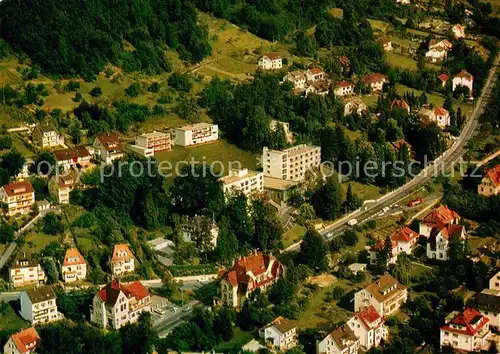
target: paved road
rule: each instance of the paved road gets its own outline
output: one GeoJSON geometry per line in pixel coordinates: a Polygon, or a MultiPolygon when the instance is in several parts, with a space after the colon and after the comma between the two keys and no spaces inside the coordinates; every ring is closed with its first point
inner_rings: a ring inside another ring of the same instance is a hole
{"type": "Polygon", "coordinates": [[[174,328],[184,322],[191,314],[194,308],[204,305],[198,301],[193,301],[181,308],[177,307],[177,311],[168,313],[161,318],[153,322],[153,330],[158,334],[160,338],[167,336],[174,328]]]}
{"type": "MultiPolygon", "coordinates": [[[[440,175],[441,171],[446,171],[463,156],[466,151],[467,144],[474,134],[478,126],[478,119],[483,111],[488,100],[495,83],[500,56],[497,56],[481,95],[477,100],[475,107],[462,131],[460,136],[454,143],[450,149],[432,163],[419,174],[406,184],[398,189],[387,194],[377,200],[376,202],[365,205],[361,209],[343,217],[320,232],[328,241],[341,234],[350,228],[347,224],[347,220],[356,219],[360,224],[372,218],[384,208],[389,207],[404,199],[430,182],[436,176],[440,175]]],[[[298,251],[300,247],[300,243],[286,250],[288,252],[298,251]]]]}
{"type": "Polygon", "coordinates": [[[3,254],[0,258],[0,269],[3,267],[10,257],[14,251],[16,249],[17,245],[15,242],[11,242],[3,254]]]}

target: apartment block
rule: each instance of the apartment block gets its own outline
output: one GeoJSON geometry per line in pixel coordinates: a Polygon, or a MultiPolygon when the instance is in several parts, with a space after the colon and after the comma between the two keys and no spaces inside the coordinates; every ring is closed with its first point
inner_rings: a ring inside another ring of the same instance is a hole
{"type": "Polygon", "coordinates": [[[91,322],[103,328],[109,328],[118,329],[128,323],[136,323],[141,313],[151,311],[151,297],[147,289],[138,281],[126,284],[121,284],[115,279],[114,279],[97,293],[94,298],[91,310],[91,322]]]}
{"type": "Polygon", "coordinates": [[[146,151],[151,150],[155,153],[158,152],[171,150],[172,142],[170,133],[166,133],[154,131],[150,133],[145,133],[140,135],[135,138],[135,145],[146,150],[146,151]]]}
{"type": "Polygon", "coordinates": [[[20,214],[27,214],[31,212],[34,204],[35,204],[35,193],[33,187],[29,181],[20,181],[18,182],[13,182],[9,184],[3,186],[0,190],[0,197],[2,202],[6,208],[6,216],[12,216],[20,214]]]}
{"type": "Polygon", "coordinates": [[[9,270],[9,278],[14,287],[18,287],[37,284],[44,284],[46,280],[46,275],[38,260],[32,259],[29,257],[27,257],[23,254],[19,253],[16,257],[14,261],[9,270]]]}
{"type": "Polygon", "coordinates": [[[214,141],[218,140],[218,125],[201,122],[196,124],[190,125],[175,129],[175,144],[186,147],[214,141]]]}
{"type": "Polygon", "coordinates": [[[22,291],[20,296],[21,310],[20,314],[25,320],[29,321],[32,325],[56,321],[64,317],[57,311],[56,296],[51,287],[43,285],[38,287],[22,291]]]}
{"type": "Polygon", "coordinates": [[[301,181],[305,178],[308,170],[319,167],[321,163],[321,148],[317,146],[302,144],[283,150],[272,150],[265,147],[263,150],[262,163],[265,176],[286,180],[301,181]]]}
{"type": "Polygon", "coordinates": [[[264,188],[263,180],[264,178],[264,173],[245,169],[240,170],[230,170],[228,176],[225,176],[219,179],[221,180],[223,186],[223,190],[226,195],[232,193],[237,192],[241,192],[247,196],[249,196],[254,193],[263,192],[264,188]]]}

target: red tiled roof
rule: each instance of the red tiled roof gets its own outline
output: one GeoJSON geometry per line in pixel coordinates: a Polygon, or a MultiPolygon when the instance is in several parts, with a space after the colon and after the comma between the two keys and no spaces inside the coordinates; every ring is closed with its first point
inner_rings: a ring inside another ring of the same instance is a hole
{"type": "Polygon", "coordinates": [[[123,147],[121,142],[117,134],[115,133],[106,133],[104,134],[98,135],[97,138],[101,144],[105,149],[109,151],[112,150],[118,150],[122,151],[123,147]]]}
{"type": "Polygon", "coordinates": [[[444,226],[450,224],[454,220],[459,218],[459,215],[454,211],[443,205],[441,205],[435,209],[424,218],[423,222],[427,224],[432,224],[438,226],[444,226]]]}
{"type": "MultiPolygon", "coordinates": [[[[376,251],[380,251],[384,248],[385,244],[385,239],[380,239],[372,248],[372,250],[376,251]]],[[[392,249],[393,249],[397,247],[397,242],[393,240],[391,240],[392,249]]]]}
{"type": "Polygon", "coordinates": [[[473,80],[473,75],[469,73],[465,70],[462,70],[462,71],[454,76],[455,77],[461,78],[465,78],[469,80],[473,80]]]}
{"type": "Polygon", "coordinates": [[[75,265],[79,265],[86,264],[85,260],[77,248],[69,248],[66,252],[63,263],[63,266],[75,265]]]}
{"type": "Polygon", "coordinates": [[[439,107],[435,109],[434,112],[436,115],[437,116],[447,116],[449,115],[449,111],[448,111],[442,107],[439,107]]]}
{"type": "Polygon", "coordinates": [[[441,327],[441,330],[472,336],[481,330],[489,321],[486,317],[485,317],[477,310],[471,307],[467,307],[464,311],[456,316],[448,323],[441,327]],[[451,325],[461,326],[461,329],[451,327],[451,325]]]}
{"type": "Polygon", "coordinates": [[[337,82],[335,86],[336,87],[348,87],[353,86],[355,85],[351,83],[344,80],[337,82]]]}
{"type": "Polygon", "coordinates": [[[356,313],[355,312],[355,316],[362,322],[366,329],[371,329],[373,323],[381,318],[381,317],[372,304],[370,306],[356,313]]]}
{"type": "Polygon", "coordinates": [[[22,194],[31,193],[35,192],[34,191],[32,184],[28,181],[20,181],[18,182],[13,182],[9,184],[3,186],[3,188],[6,194],[10,197],[22,194]]]}
{"type": "Polygon", "coordinates": [[[54,151],[53,152],[54,155],[57,161],[63,161],[72,160],[78,158],[90,157],[90,153],[89,152],[85,146],[74,146],[76,147],[66,149],[62,149],[54,151]]]}
{"type": "Polygon", "coordinates": [[[11,337],[17,349],[21,354],[27,353],[34,350],[38,345],[40,341],[40,338],[35,328],[31,327],[14,334],[11,337]]]}
{"type": "Polygon", "coordinates": [[[281,58],[281,55],[279,53],[275,52],[270,52],[264,55],[266,56],[271,60],[276,60],[281,58]]]}
{"type": "Polygon", "coordinates": [[[254,287],[258,287],[280,275],[282,271],[282,265],[274,256],[268,255],[261,252],[256,252],[238,259],[230,270],[223,275],[232,285],[236,287],[240,284],[247,284],[254,281],[249,277],[248,273],[251,273],[255,276],[261,275],[267,271],[269,264],[273,261],[273,266],[270,271],[271,273],[272,279],[267,278],[259,282],[253,284],[254,287]]]}
{"type": "Polygon", "coordinates": [[[391,110],[395,107],[406,110],[410,109],[410,106],[402,99],[396,99],[391,103],[391,107],[390,105],[391,110]]]}
{"type": "Polygon", "coordinates": [[[451,42],[446,39],[443,40],[439,43],[441,43],[447,47],[449,49],[451,49],[453,46],[451,42]]]}
{"type": "Polygon", "coordinates": [[[408,227],[404,227],[395,233],[391,236],[391,240],[398,242],[404,242],[408,243],[415,239],[419,238],[419,234],[408,227]]]}
{"type": "Polygon", "coordinates": [[[495,187],[496,187],[500,186],[500,165],[498,165],[493,168],[487,171],[485,177],[487,177],[495,187]]]}
{"type": "Polygon", "coordinates": [[[347,56],[341,56],[340,55],[339,60],[342,64],[346,66],[350,66],[350,61],[347,56]]]}
{"type": "Polygon", "coordinates": [[[120,292],[123,292],[128,298],[135,297],[137,301],[149,296],[148,290],[138,281],[127,284],[120,284],[118,280],[114,279],[109,283],[102,289],[98,293],[102,301],[109,305],[114,306],[119,296],[120,292]]]}
{"type": "Polygon", "coordinates": [[[118,245],[114,245],[111,261],[114,262],[122,260],[126,260],[133,259],[133,255],[128,245],[126,244],[116,244],[118,245]]]}
{"type": "Polygon", "coordinates": [[[404,139],[400,139],[392,143],[392,144],[395,148],[399,150],[404,145],[406,145],[408,148],[408,150],[411,150],[412,148],[411,144],[410,144],[404,139]]]}
{"type": "Polygon", "coordinates": [[[324,73],[323,72],[323,70],[319,68],[315,67],[313,68],[311,68],[309,69],[311,73],[311,74],[315,75],[324,73]]]}
{"type": "Polygon", "coordinates": [[[148,290],[144,287],[140,281],[136,281],[128,284],[122,285],[121,284],[121,289],[125,294],[129,298],[133,296],[136,300],[140,300],[148,296],[149,296],[149,294],[148,290]]]}
{"type": "Polygon", "coordinates": [[[465,229],[466,228],[462,225],[457,224],[453,224],[448,226],[448,233],[450,237],[460,237],[464,231],[465,229]]]}
{"type": "Polygon", "coordinates": [[[439,79],[443,82],[447,82],[449,80],[449,76],[447,74],[443,73],[439,75],[438,74],[438,79],[439,79]]]}
{"type": "Polygon", "coordinates": [[[368,75],[366,76],[362,79],[364,83],[368,84],[378,82],[385,80],[387,81],[387,76],[384,75],[379,73],[373,73],[375,74],[368,75]]]}

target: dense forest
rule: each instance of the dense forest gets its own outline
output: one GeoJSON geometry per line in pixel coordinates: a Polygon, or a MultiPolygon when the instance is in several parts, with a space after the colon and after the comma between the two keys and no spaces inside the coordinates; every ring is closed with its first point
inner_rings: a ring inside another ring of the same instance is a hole
{"type": "Polygon", "coordinates": [[[207,33],[197,25],[197,15],[195,9],[189,1],[179,0],[90,0],[82,1],[48,0],[44,1],[36,0],[19,2],[7,0],[2,2],[0,14],[0,34],[15,49],[25,52],[34,62],[47,72],[66,75],[79,74],[90,76],[101,71],[109,62],[122,66],[127,70],[145,70],[151,72],[170,69],[170,65],[164,55],[163,49],[167,47],[177,50],[182,59],[197,62],[210,53],[211,48],[207,40],[207,33]],[[124,40],[132,44],[125,47],[124,40]]]}

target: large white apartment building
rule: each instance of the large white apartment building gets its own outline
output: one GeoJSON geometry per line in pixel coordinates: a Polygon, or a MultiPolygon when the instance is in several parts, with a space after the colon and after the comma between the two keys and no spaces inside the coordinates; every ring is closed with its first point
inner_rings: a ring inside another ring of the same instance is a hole
{"type": "Polygon", "coordinates": [[[31,212],[34,204],[35,204],[35,193],[33,187],[29,181],[21,181],[17,182],[14,182],[3,186],[0,190],[0,197],[2,202],[6,209],[6,216],[12,216],[20,214],[27,214],[31,212]]]}
{"type": "Polygon", "coordinates": [[[38,260],[32,259],[27,257],[23,254],[18,254],[15,259],[9,270],[9,276],[10,280],[14,287],[19,287],[28,285],[39,284],[44,284],[46,280],[46,275],[38,260]]]}
{"type": "Polygon", "coordinates": [[[138,320],[141,312],[151,312],[151,297],[147,289],[138,281],[127,284],[121,284],[115,279],[114,279],[97,293],[94,298],[91,310],[91,322],[103,328],[109,328],[118,329],[128,323],[134,323],[138,320]]]}
{"type": "Polygon", "coordinates": [[[263,179],[264,181],[264,173],[262,172],[253,171],[246,169],[236,170],[234,169],[229,171],[229,175],[220,178],[221,183],[222,181],[223,190],[226,195],[236,192],[241,192],[247,196],[249,196],[254,193],[263,192],[264,188],[263,179]]]}
{"type": "Polygon", "coordinates": [[[307,171],[313,168],[319,167],[321,163],[321,148],[317,146],[302,144],[283,150],[274,150],[264,147],[263,151],[262,160],[264,175],[280,179],[298,181],[302,181],[306,176],[307,171]]]}
{"type": "Polygon", "coordinates": [[[46,323],[56,321],[64,317],[58,311],[56,301],[56,296],[52,288],[48,286],[43,285],[38,287],[22,291],[20,296],[21,310],[20,315],[32,324],[46,323]]]}
{"type": "Polygon", "coordinates": [[[62,277],[65,282],[74,282],[80,280],[86,279],[87,268],[86,261],[78,250],[77,248],[69,248],[66,252],[61,268],[62,277]]]}
{"type": "Polygon", "coordinates": [[[170,133],[166,133],[154,131],[150,133],[145,133],[140,135],[135,138],[135,145],[145,150],[146,151],[145,156],[148,155],[147,151],[152,151],[154,155],[154,153],[158,152],[171,150],[172,142],[170,133]]]}
{"type": "Polygon", "coordinates": [[[176,145],[185,146],[183,147],[190,146],[210,142],[218,140],[218,125],[203,122],[199,123],[181,127],[175,129],[175,138],[174,140],[176,145]]]}
{"type": "Polygon", "coordinates": [[[110,260],[110,265],[111,271],[114,276],[118,276],[134,272],[135,268],[135,263],[134,256],[131,251],[127,244],[118,244],[114,245],[113,252],[112,256],[110,260]]]}

